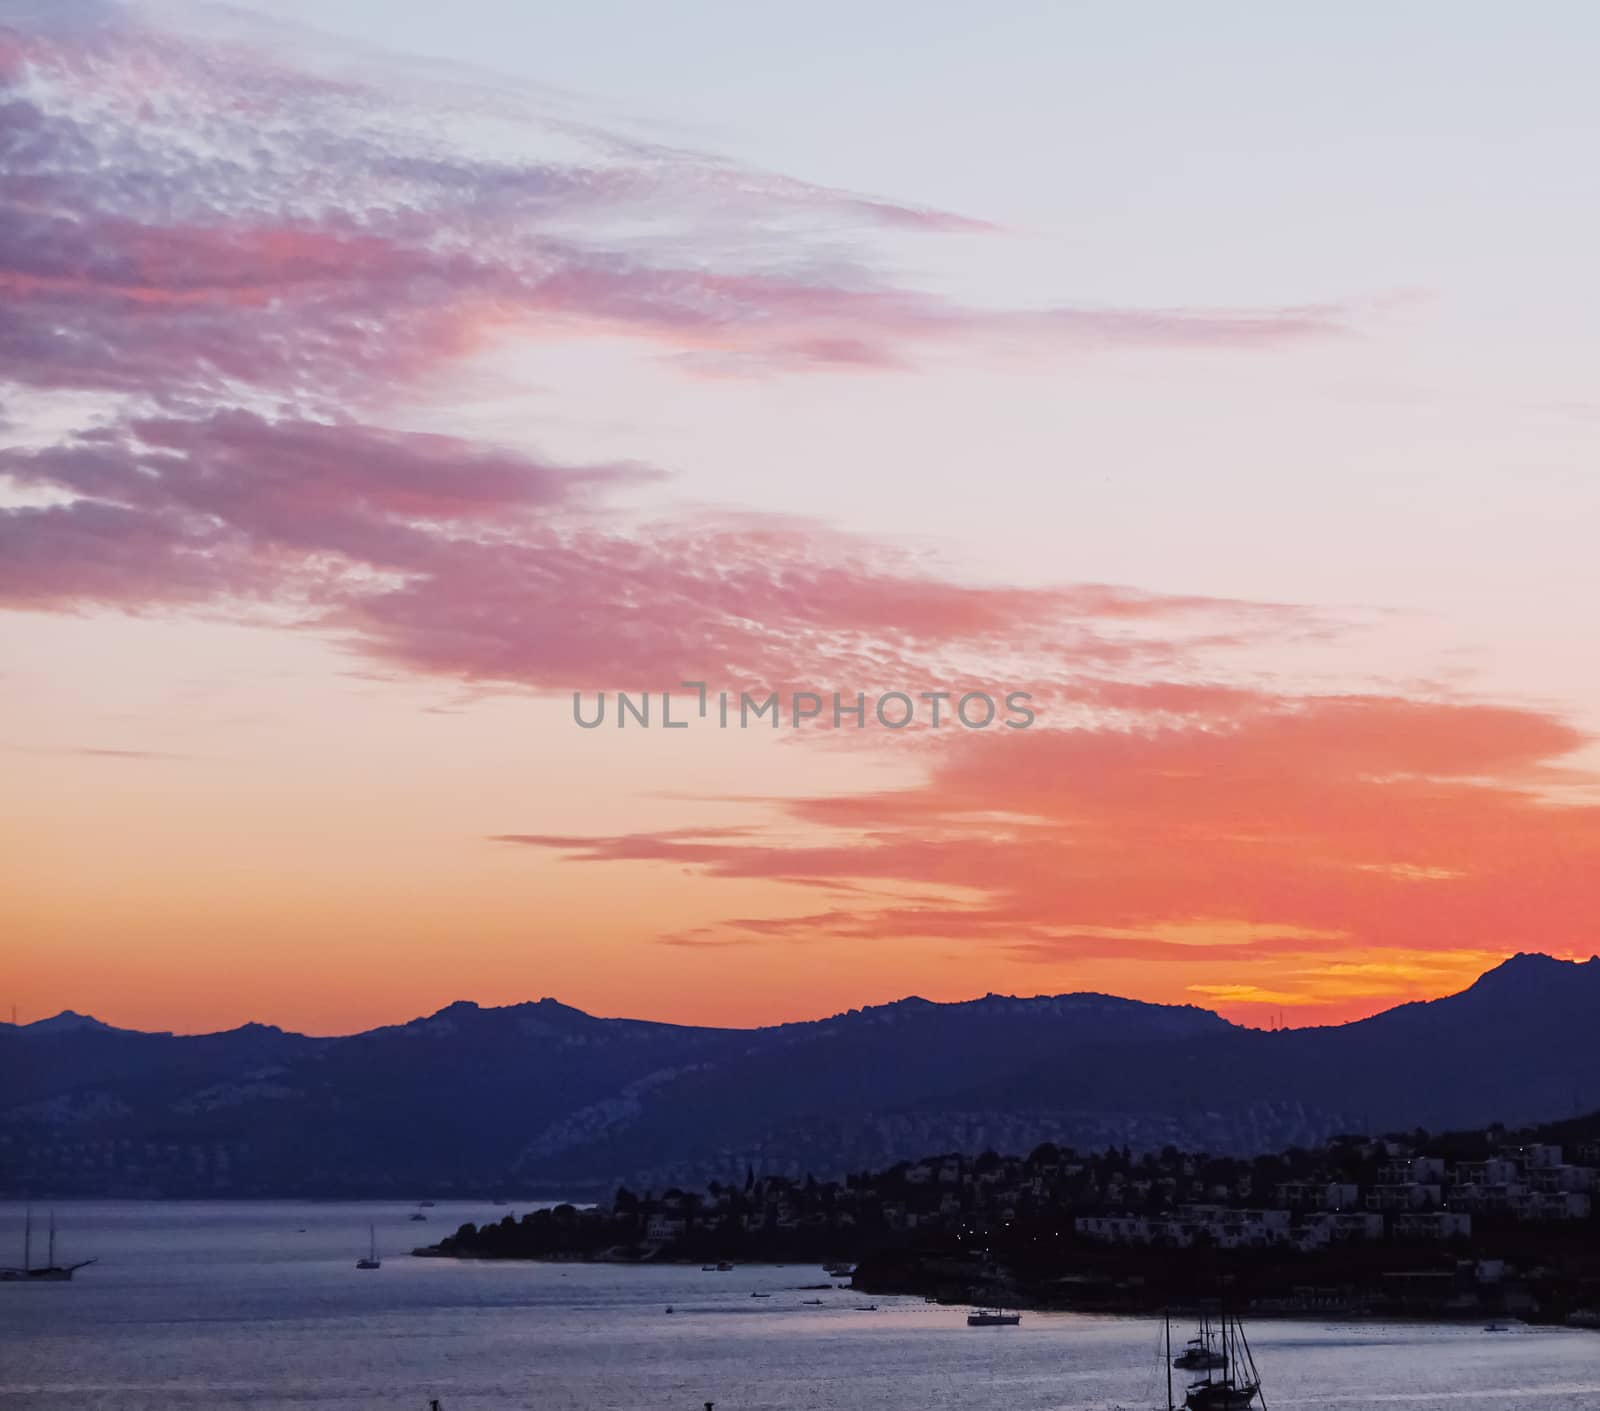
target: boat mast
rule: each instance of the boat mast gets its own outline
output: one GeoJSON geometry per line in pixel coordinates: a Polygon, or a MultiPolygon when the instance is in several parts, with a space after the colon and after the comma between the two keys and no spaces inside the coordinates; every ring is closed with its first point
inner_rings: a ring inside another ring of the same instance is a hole
{"type": "Polygon", "coordinates": [[[24,1247],[24,1272],[31,1271],[31,1206],[26,1209],[25,1218],[24,1247]]]}
{"type": "Polygon", "coordinates": [[[1226,1291],[1226,1274],[1219,1274],[1219,1318],[1222,1364],[1222,1380],[1225,1386],[1228,1382],[1230,1366],[1228,1318],[1225,1299],[1226,1291]]]}
{"type": "Polygon", "coordinates": [[[1166,1312],[1165,1321],[1165,1335],[1166,1353],[1165,1357],[1167,1388],[1167,1411],[1174,1411],[1172,1379],[1172,1367],[1173,1363],[1172,1354],[1170,1316],[1170,1305],[1166,1312]]]}
{"type": "Polygon", "coordinates": [[[47,1267],[55,1268],[55,1219],[53,1209],[49,1213],[48,1236],[48,1252],[47,1267]]]}
{"type": "Polygon", "coordinates": [[[1256,1367],[1246,1334],[1241,1322],[1238,1327],[1238,1335],[1243,1345],[1248,1371],[1249,1382],[1256,1388],[1256,1393],[1260,1400],[1262,1411],[1265,1411],[1266,1405],[1264,1395],[1260,1390],[1260,1375],[1256,1367]]]}

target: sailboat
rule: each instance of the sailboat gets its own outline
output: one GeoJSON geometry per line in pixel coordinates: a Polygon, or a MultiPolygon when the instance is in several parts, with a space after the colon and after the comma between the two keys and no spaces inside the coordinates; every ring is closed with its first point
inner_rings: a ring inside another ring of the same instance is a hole
{"type": "Polygon", "coordinates": [[[1224,1364],[1223,1354],[1215,1347],[1215,1336],[1208,1316],[1202,1313],[1199,1329],[1199,1335],[1188,1340],[1183,1351],[1171,1359],[1172,1366],[1186,1371],[1207,1371],[1220,1369],[1224,1364]]]}
{"type": "MultiPolygon", "coordinates": [[[[1191,1383],[1185,1391],[1183,1405],[1187,1411],[1250,1411],[1260,1393],[1260,1379],[1241,1321],[1220,1310],[1215,1333],[1216,1365],[1206,1368],[1204,1377],[1191,1383]]],[[[1168,1373],[1168,1411],[1175,1411],[1170,1367],[1178,1364],[1171,1351],[1170,1315],[1166,1321],[1168,1373]]],[[[1206,1346],[1203,1332],[1200,1346],[1206,1346]]]]}
{"type": "Polygon", "coordinates": [[[369,1254],[365,1257],[357,1260],[355,1266],[359,1270],[373,1270],[381,1268],[381,1261],[376,1250],[375,1226],[369,1225],[369,1254]]]}
{"type": "Polygon", "coordinates": [[[21,1267],[0,1269],[0,1281],[14,1282],[27,1281],[32,1282],[69,1281],[76,1270],[96,1262],[94,1258],[67,1265],[57,1265],[55,1255],[55,1219],[53,1210],[49,1216],[47,1261],[45,1265],[36,1267],[32,1265],[31,1246],[32,1213],[30,1207],[25,1214],[24,1247],[24,1260],[21,1267]]]}

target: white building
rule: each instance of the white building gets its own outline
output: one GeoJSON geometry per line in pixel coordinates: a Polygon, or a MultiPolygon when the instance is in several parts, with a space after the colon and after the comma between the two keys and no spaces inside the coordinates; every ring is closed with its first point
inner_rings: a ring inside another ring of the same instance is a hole
{"type": "Polygon", "coordinates": [[[1181,1207],[1171,1215],[1150,1217],[1114,1216],[1077,1217],[1073,1225],[1081,1236],[1108,1244],[1151,1245],[1187,1248],[1204,1241],[1222,1248],[1247,1248],[1289,1243],[1291,1231],[1288,1210],[1239,1210],[1213,1205],[1181,1207]]]}
{"type": "Polygon", "coordinates": [[[1438,1206],[1442,1200],[1442,1187],[1437,1184],[1409,1183],[1376,1185],[1367,1193],[1366,1204],[1370,1210],[1424,1210],[1438,1206]]]}
{"type": "Polygon", "coordinates": [[[1384,1217],[1381,1213],[1358,1211],[1322,1212],[1311,1215],[1295,1232],[1294,1241],[1301,1249],[1307,1250],[1326,1247],[1331,1244],[1357,1242],[1380,1241],[1384,1234],[1384,1217]]]}
{"type": "Polygon", "coordinates": [[[1544,1221],[1588,1219],[1591,1213],[1591,1198],[1587,1193],[1571,1192],[1544,1193],[1530,1192],[1520,1196],[1514,1208],[1519,1219],[1544,1221]]]}
{"type": "Polygon", "coordinates": [[[1433,1240],[1446,1240],[1459,1237],[1470,1237],[1472,1228],[1471,1215],[1457,1211],[1400,1212],[1393,1217],[1393,1231],[1396,1239],[1433,1240]]]}
{"type": "Polygon", "coordinates": [[[1360,1202],[1360,1190],[1356,1184],[1339,1182],[1300,1182],[1279,1184],[1275,1189],[1275,1199],[1280,1206],[1294,1210],[1309,1210],[1332,1211],[1356,1207],[1360,1202]]]}
{"type": "Polygon", "coordinates": [[[648,1243],[664,1244],[672,1242],[682,1237],[686,1231],[687,1223],[683,1217],[659,1212],[650,1215],[646,1223],[645,1238],[648,1243]]]}

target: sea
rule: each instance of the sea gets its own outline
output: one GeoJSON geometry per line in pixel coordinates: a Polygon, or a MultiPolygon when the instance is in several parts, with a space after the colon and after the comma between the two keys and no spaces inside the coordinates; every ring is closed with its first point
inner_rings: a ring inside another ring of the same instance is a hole
{"type": "MultiPolygon", "coordinates": [[[[398,1203],[75,1201],[56,1205],[59,1259],[98,1258],[68,1283],[0,1284],[0,1407],[111,1411],[425,1411],[435,1398],[443,1411],[699,1411],[710,1401],[717,1411],[1146,1411],[1167,1406],[1161,1327],[1155,1320],[1025,1312],[1017,1328],[967,1328],[964,1309],[849,1291],[814,1265],[744,1265],[722,1273],[681,1266],[460,1262],[409,1256],[468,1220],[482,1222],[548,1202],[440,1203],[425,1209],[398,1203]],[[357,1271],[374,1226],[382,1269],[357,1271]]],[[[1267,1408],[1403,1408],[1409,1411],[1593,1411],[1600,1407],[1600,1333],[1510,1325],[1509,1329],[1317,1320],[1254,1322],[1249,1328],[1267,1408]]],[[[0,1203],[0,1263],[20,1262],[24,1208],[0,1203]]],[[[42,1259],[44,1208],[35,1208],[35,1260],[42,1259]]]]}

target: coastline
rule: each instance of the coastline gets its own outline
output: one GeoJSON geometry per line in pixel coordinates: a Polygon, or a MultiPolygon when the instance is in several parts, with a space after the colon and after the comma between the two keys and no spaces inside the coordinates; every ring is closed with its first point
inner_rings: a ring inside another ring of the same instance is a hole
{"type": "MultiPolygon", "coordinates": [[[[884,1297],[912,1297],[953,1309],[993,1303],[1033,1313],[1079,1313],[1088,1317],[1123,1318],[1194,1317],[1214,1304],[1214,1296],[1173,1297],[1174,1289],[1145,1285],[1123,1286],[1112,1296],[1094,1293],[1092,1284],[1066,1277],[1076,1286],[1070,1297],[1059,1288],[1049,1297],[1038,1289],[995,1280],[960,1289],[925,1278],[895,1278],[869,1258],[859,1263],[842,1284],[834,1274],[828,1283],[799,1283],[800,1292],[834,1287],[884,1297]]],[[[1440,1305],[1426,1309],[1387,1302],[1377,1293],[1345,1299],[1297,1299],[1258,1291],[1242,1294],[1242,1313],[1257,1321],[1311,1321],[1358,1326],[1398,1323],[1410,1326],[1468,1326],[1504,1321],[1534,1328],[1560,1328],[1577,1333],[1600,1333],[1600,1322],[1550,1316],[1538,1309],[1510,1310],[1482,1305],[1440,1305]]],[[[592,1253],[512,1254],[442,1248],[448,1241],[410,1249],[415,1259],[455,1259],[462,1262],[532,1262],[536,1264],[595,1264],[711,1270],[697,1255],[657,1253],[642,1257],[619,1250],[592,1253]]],[[[828,1266],[803,1259],[737,1259],[732,1267],[792,1270],[817,1269],[826,1275],[828,1266]]],[[[851,1264],[847,1259],[829,1264],[851,1264]]]]}
{"type": "MultiPolygon", "coordinates": [[[[1451,1326],[1503,1323],[1591,1332],[1600,1331],[1600,1318],[1588,1306],[1573,1308],[1560,1301],[1537,1298],[1524,1288],[1494,1290],[1490,1297],[1442,1299],[1439,1293],[1396,1292],[1377,1280],[1364,1287],[1340,1288],[1263,1280],[1260,1266],[1215,1259],[1164,1262],[1170,1277],[1152,1280],[1136,1273],[1117,1278],[1082,1272],[1058,1274],[1042,1283],[1017,1279],[999,1268],[956,1267],[946,1252],[916,1254],[905,1250],[853,1258],[778,1257],[697,1254],[620,1247],[591,1251],[557,1251],[535,1254],[455,1247],[453,1238],[411,1249],[411,1257],[479,1262],[519,1262],[708,1268],[710,1259],[732,1260],[733,1266],[822,1271],[852,1265],[850,1275],[832,1275],[832,1283],[795,1284],[796,1289],[846,1288],[864,1295],[917,1298],[949,1308],[998,1304],[1021,1311],[1139,1319],[1196,1315],[1214,1304],[1218,1279],[1226,1279],[1243,1314],[1255,1320],[1312,1321],[1368,1326],[1380,1323],[1451,1326]]],[[[1436,1271],[1390,1271],[1403,1281],[1412,1276],[1431,1279],[1436,1271]]]]}

